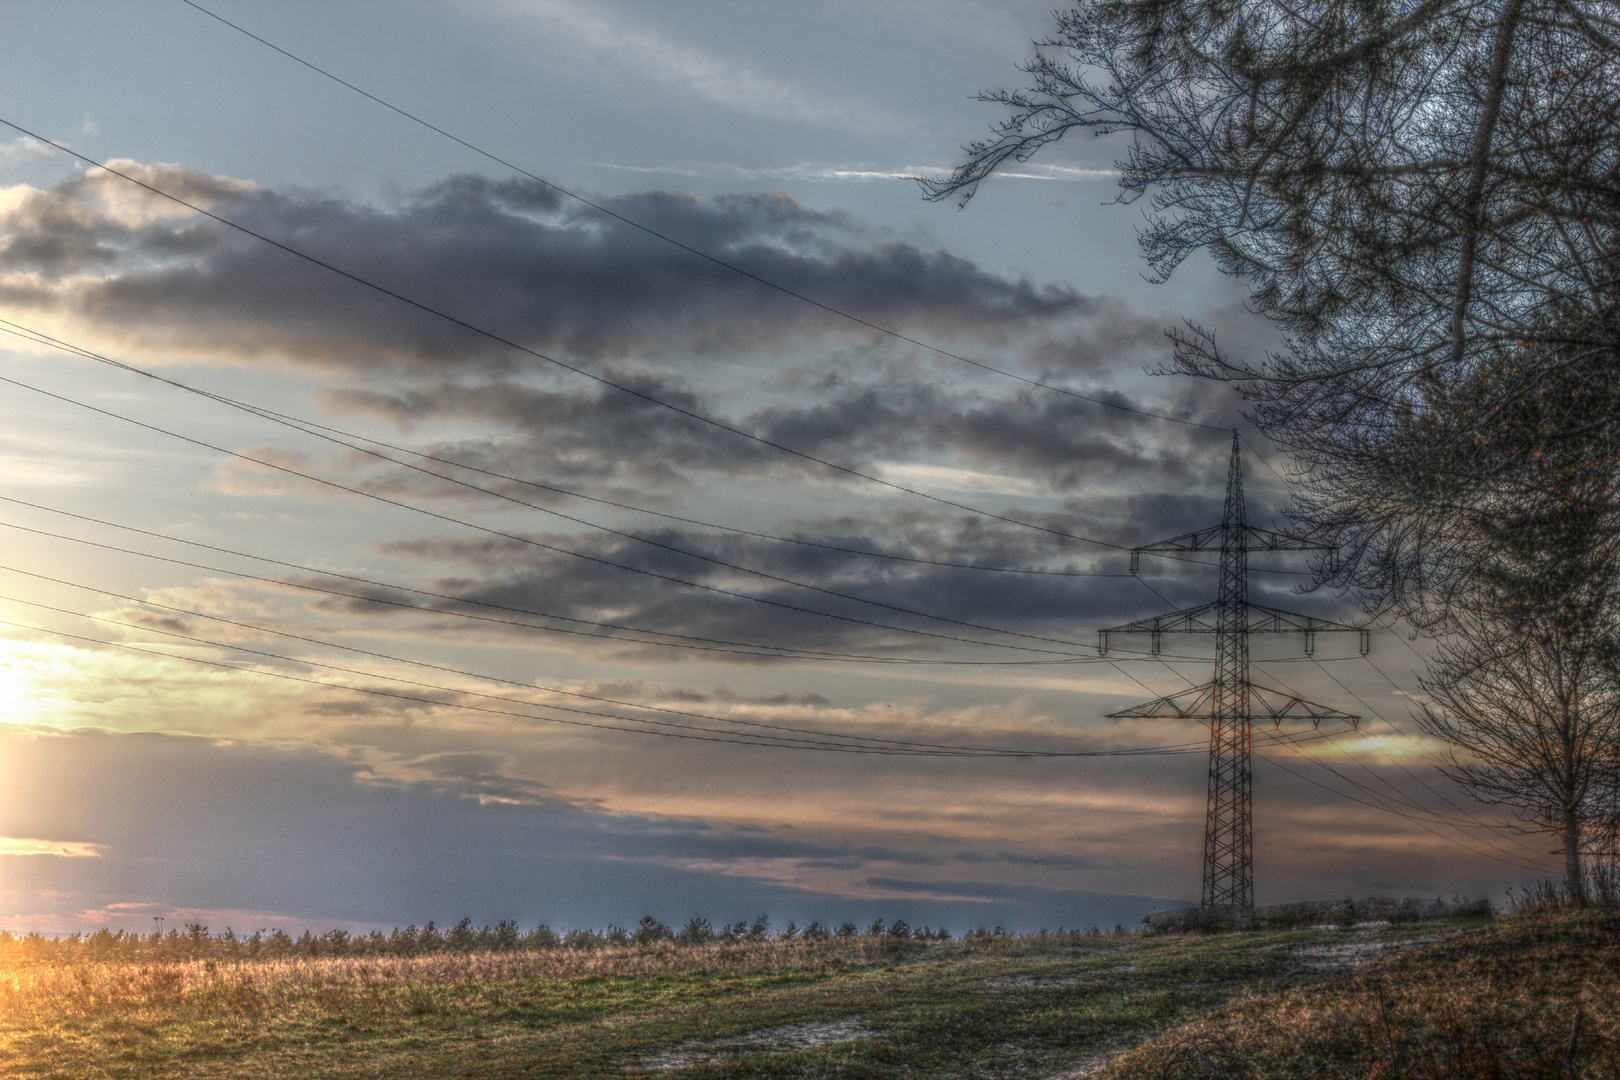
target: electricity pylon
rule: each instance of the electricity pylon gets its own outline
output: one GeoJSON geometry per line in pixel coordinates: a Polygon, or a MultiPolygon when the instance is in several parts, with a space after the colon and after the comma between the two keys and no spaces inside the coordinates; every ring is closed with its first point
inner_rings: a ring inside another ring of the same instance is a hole
{"type": "Polygon", "coordinates": [[[1211,725],[1202,902],[1205,907],[1229,906],[1253,907],[1251,727],[1255,718],[1271,719],[1277,727],[1285,720],[1310,720],[1318,728],[1323,720],[1357,722],[1361,718],[1257,685],[1250,680],[1249,635],[1253,633],[1301,632],[1306,655],[1313,655],[1315,633],[1358,631],[1363,655],[1368,651],[1370,634],[1366,629],[1250,603],[1247,589],[1248,555],[1251,551],[1323,550],[1326,546],[1246,524],[1238,434],[1234,431],[1223,520],[1221,524],[1132,550],[1131,572],[1139,572],[1140,552],[1220,551],[1220,588],[1216,602],[1099,631],[1099,653],[1106,654],[1110,634],[1149,633],[1153,655],[1159,653],[1163,633],[1214,633],[1216,646],[1214,678],[1211,682],[1112,714],[1108,718],[1205,719],[1211,725]]]}

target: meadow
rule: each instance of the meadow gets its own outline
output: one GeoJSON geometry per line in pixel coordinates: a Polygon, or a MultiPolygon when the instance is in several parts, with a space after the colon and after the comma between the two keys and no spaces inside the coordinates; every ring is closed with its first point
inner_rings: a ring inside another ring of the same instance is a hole
{"type": "Polygon", "coordinates": [[[538,947],[508,933],[503,946],[464,925],[461,948],[394,955],[348,940],[320,954],[320,937],[253,945],[198,933],[96,940],[0,939],[0,1074],[8,1078],[237,1077],[919,1077],[1422,1077],[1615,1076],[1620,915],[1601,909],[1334,929],[1298,928],[1225,934],[975,933],[954,941],[868,932],[791,937],[743,932],[701,943],[627,932],[538,947]]]}

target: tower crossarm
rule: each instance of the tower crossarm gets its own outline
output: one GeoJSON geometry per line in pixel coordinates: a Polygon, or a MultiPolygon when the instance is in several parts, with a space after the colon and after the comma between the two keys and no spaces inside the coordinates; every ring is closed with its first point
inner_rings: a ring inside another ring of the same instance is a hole
{"type": "MultiPolygon", "coordinates": [[[[1257,604],[1246,604],[1242,629],[1249,633],[1318,632],[1343,632],[1362,631],[1361,627],[1257,604]]],[[[1105,635],[1133,633],[1211,633],[1217,630],[1218,603],[1210,603],[1104,629],[1098,632],[1105,635]]]]}
{"type": "Polygon", "coordinates": [[[1251,603],[1247,605],[1248,619],[1247,629],[1249,633],[1288,632],[1362,632],[1367,628],[1251,603]]]}
{"type": "MultiPolygon", "coordinates": [[[[1333,545],[1308,540],[1300,537],[1255,526],[1244,524],[1236,528],[1244,542],[1243,546],[1251,551],[1312,550],[1333,550],[1333,545]]],[[[1171,552],[1217,550],[1221,549],[1227,526],[1218,524],[1154,543],[1134,548],[1134,552],[1164,553],[1171,552]]]]}
{"type": "MultiPolygon", "coordinates": [[[[1249,717],[1254,720],[1270,720],[1278,727],[1283,721],[1307,720],[1317,727],[1324,721],[1343,721],[1358,727],[1360,716],[1346,713],[1309,701],[1298,696],[1267,688],[1251,682],[1247,684],[1249,717]]],[[[1111,719],[1178,719],[1206,721],[1212,718],[1216,684],[1211,682],[1106,715],[1111,719]]]]}

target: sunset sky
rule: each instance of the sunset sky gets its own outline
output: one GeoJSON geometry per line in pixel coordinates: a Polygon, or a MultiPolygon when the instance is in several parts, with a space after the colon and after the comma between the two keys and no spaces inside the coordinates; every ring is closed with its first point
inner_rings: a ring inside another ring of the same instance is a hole
{"type": "MultiPolygon", "coordinates": [[[[1208,736],[1196,723],[1104,720],[1109,712],[1209,679],[1211,642],[1120,640],[1100,659],[1095,630],[1215,596],[1209,563],[1147,559],[1136,581],[1121,550],[1219,521],[1231,427],[1244,432],[1251,521],[1278,526],[1287,462],[1242,422],[1231,388],[1160,376],[1167,326],[1194,319],[1239,355],[1258,356],[1274,339],[1202,256],[1161,286],[1144,280],[1134,237],[1142,209],[1113,203],[1115,143],[1079,138],[987,185],[966,209],[925,202],[907,175],[945,171],[998,114],[972,93],[1020,83],[1015,64],[1048,29],[1052,0],[713,2],[202,3],[207,10],[548,183],[497,164],[178,1],[9,3],[0,14],[0,424],[0,929],[152,929],[154,916],[240,931],[510,919],[567,927],[704,917],[1036,926],[1111,924],[1198,897],[1208,736]],[[986,757],[960,747],[1052,752],[1062,757],[986,757]]],[[[1256,732],[1256,898],[1261,903],[1351,895],[1491,895],[1557,868],[1547,838],[1519,836],[1441,776],[1411,717],[1424,642],[1381,628],[1366,659],[1348,637],[1255,639],[1256,680],[1365,716],[1361,725],[1256,732]]],[[[1300,594],[1302,555],[1254,556],[1256,599],[1330,618],[1355,618],[1350,598],[1300,594]]]]}

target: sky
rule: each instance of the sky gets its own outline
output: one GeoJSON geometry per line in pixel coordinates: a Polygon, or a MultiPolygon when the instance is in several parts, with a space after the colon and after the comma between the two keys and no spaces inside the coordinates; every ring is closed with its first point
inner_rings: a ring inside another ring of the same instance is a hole
{"type": "MultiPolygon", "coordinates": [[[[1168,327],[1197,321],[1237,355],[1260,356],[1276,339],[1202,255],[1160,285],[1145,280],[1135,238],[1143,209],[1114,201],[1117,142],[1073,140],[987,184],[967,207],[926,202],[909,176],[946,171],[998,115],[975,92],[1021,85],[1017,64],[1050,27],[1050,0],[711,2],[181,3],[6,2],[0,14],[0,534],[0,928],[49,932],[201,922],[218,932],[513,920],[562,928],[705,918],[1015,927],[1110,925],[1197,901],[1208,733],[1193,722],[1106,719],[1106,714],[1209,679],[1208,639],[1096,641],[1096,630],[1214,598],[1211,560],[1147,559],[1134,579],[1124,550],[1219,521],[1233,427],[1241,430],[1250,521],[1279,526],[1288,463],[1245,423],[1233,388],[1161,375],[1168,327]]],[[[1401,626],[1378,629],[1364,658],[1353,635],[1256,637],[1255,680],[1362,716],[1359,726],[1291,724],[1255,733],[1256,899],[1262,903],[1351,895],[1492,895],[1556,869],[1553,855],[1446,781],[1412,719],[1424,646],[1401,626]]],[[[1254,599],[1326,618],[1355,619],[1354,599],[1314,591],[1301,555],[1254,556],[1254,599]]]]}

